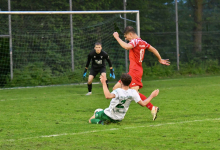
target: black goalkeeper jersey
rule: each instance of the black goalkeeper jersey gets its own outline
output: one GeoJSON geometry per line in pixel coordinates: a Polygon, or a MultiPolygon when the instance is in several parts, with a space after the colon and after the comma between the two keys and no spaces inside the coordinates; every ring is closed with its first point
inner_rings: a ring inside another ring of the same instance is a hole
{"type": "Polygon", "coordinates": [[[87,69],[89,65],[92,58],[92,68],[97,69],[99,69],[103,67],[106,67],[105,62],[106,59],[109,65],[109,67],[112,67],[112,64],[109,58],[109,56],[105,51],[101,50],[101,51],[98,55],[95,50],[92,50],[88,55],[87,63],[86,64],[87,69]]]}

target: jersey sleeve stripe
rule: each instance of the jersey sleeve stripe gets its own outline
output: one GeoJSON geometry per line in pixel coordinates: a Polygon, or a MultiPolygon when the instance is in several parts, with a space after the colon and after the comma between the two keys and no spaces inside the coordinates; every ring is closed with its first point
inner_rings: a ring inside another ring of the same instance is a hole
{"type": "Polygon", "coordinates": [[[146,49],[150,49],[148,48],[152,45],[149,44],[145,41],[144,41],[146,45],[146,49]]]}
{"type": "Polygon", "coordinates": [[[130,42],[128,43],[131,44],[134,48],[135,46],[133,40],[130,42]]]}
{"type": "Polygon", "coordinates": [[[136,39],[132,39],[134,40],[131,40],[130,44],[134,47],[136,47],[138,43],[138,40],[136,39]]]}

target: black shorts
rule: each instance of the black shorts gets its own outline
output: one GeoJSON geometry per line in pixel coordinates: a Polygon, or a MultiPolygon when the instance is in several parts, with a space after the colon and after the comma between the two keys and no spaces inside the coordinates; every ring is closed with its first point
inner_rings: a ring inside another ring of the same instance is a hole
{"type": "Polygon", "coordinates": [[[90,70],[90,74],[88,75],[93,75],[94,77],[94,79],[99,72],[100,74],[104,72],[105,74],[106,72],[106,68],[105,67],[102,67],[98,68],[91,68],[90,70]]]}

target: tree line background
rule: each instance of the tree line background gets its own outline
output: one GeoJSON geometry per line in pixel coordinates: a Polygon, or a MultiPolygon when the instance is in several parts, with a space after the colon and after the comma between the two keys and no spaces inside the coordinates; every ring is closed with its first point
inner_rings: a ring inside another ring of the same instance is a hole
{"type": "MultiPolygon", "coordinates": [[[[113,31],[122,32],[124,27],[123,22],[118,16],[110,15],[73,15],[75,71],[72,73],[71,66],[69,20],[69,15],[12,15],[13,51],[13,59],[14,77],[12,81],[10,79],[10,65],[8,39],[4,38],[0,38],[0,87],[26,86],[71,83],[83,82],[82,77],[83,68],[85,67],[86,55],[93,49],[95,41],[100,41],[105,44],[102,48],[110,54],[117,77],[120,77],[121,72],[125,72],[124,51],[120,47],[115,40],[109,40],[112,35],[113,31]]],[[[163,58],[169,58],[172,65],[168,67],[159,65],[154,55],[146,51],[144,63],[144,77],[165,77],[190,74],[212,74],[220,72],[219,62],[220,56],[219,40],[220,36],[220,21],[218,17],[220,14],[220,2],[216,0],[182,0],[178,1],[179,32],[180,70],[177,72],[176,57],[176,36],[175,13],[175,1],[171,0],[127,0],[126,10],[140,10],[140,22],[141,38],[145,40],[157,49],[163,58]]],[[[12,11],[69,11],[69,0],[61,1],[62,0],[35,1],[13,0],[10,5],[12,11]]],[[[74,11],[105,10],[123,10],[123,0],[119,1],[103,0],[74,0],[72,6],[74,11]]],[[[0,35],[8,34],[8,15],[0,15],[0,35]]],[[[7,0],[2,0],[0,3],[0,8],[3,12],[8,10],[7,0]]],[[[135,16],[127,14],[128,19],[135,20],[135,16]]],[[[128,25],[136,26],[135,24],[128,22],[128,25]]]]}

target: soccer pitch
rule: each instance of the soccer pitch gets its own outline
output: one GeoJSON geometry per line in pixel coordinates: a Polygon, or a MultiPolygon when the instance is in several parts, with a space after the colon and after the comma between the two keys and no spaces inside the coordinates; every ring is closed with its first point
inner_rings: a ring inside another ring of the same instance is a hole
{"type": "MultiPolygon", "coordinates": [[[[89,149],[122,150],[164,150],[168,149],[177,150],[213,149],[220,150],[220,131],[219,127],[220,121],[220,76],[213,76],[211,77],[184,78],[176,79],[159,80],[143,81],[144,87],[139,91],[147,96],[155,89],[160,89],[159,95],[151,101],[156,106],[161,107],[156,121],[152,121],[152,117],[150,111],[145,107],[141,107],[134,102],[132,102],[124,120],[118,124],[100,125],[89,124],[87,120],[92,116],[95,109],[108,107],[110,100],[105,99],[101,84],[93,85],[93,94],[90,96],[85,96],[87,89],[87,85],[72,85],[60,86],[13,89],[0,89],[0,149],[5,150],[19,149],[23,150],[30,149],[56,149],[85,150],[89,149]]],[[[113,84],[109,84],[112,90],[113,84]]]]}

